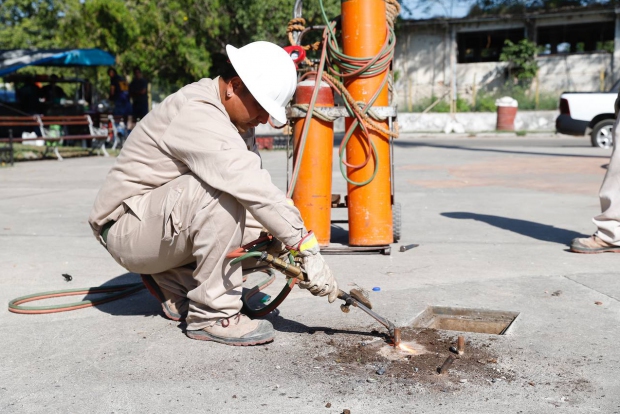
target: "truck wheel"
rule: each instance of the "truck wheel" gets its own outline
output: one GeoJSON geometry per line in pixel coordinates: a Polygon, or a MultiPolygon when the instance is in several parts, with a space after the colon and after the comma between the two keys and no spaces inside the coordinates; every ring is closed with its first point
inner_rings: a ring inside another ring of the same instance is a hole
{"type": "Polygon", "coordinates": [[[401,203],[394,203],[392,207],[393,217],[393,235],[394,243],[400,242],[401,237],[401,216],[402,218],[401,211],[401,203]]]}
{"type": "Polygon", "coordinates": [[[612,128],[614,124],[614,119],[606,119],[599,122],[595,125],[591,134],[591,143],[593,147],[604,148],[611,148],[613,145],[613,141],[612,128]]]}

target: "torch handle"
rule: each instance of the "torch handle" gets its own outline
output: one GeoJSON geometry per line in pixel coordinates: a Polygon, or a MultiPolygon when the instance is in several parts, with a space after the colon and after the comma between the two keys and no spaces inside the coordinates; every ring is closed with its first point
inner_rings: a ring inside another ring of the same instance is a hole
{"type": "Polygon", "coordinates": [[[302,281],[306,281],[307,279],[306,275],[303,271],[299,266],[295,264],[289,263],[266,252],[263,252],[260,259],[270,264],[275,268],[283,273],[290,278],[296,278],[302,281]]]}

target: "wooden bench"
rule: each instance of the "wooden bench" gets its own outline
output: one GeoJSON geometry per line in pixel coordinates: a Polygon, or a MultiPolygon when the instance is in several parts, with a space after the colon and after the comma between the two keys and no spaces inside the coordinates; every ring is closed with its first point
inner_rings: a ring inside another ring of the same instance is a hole
{"type": "Polygon", "coordinates": [[[22,131],[30,131],[35,132],[40,131],[41,124],[38,116],[34,115],[30,116],[0,116],[0,130],[5,131],[7,136],[8,137],[0,138],[0,143],[7,144],[0,147],[0,154],[7,154],[8,161],[13,166],[14,156],[14,152],[13,143],[21,142],[21,138],[15,138],[15,135],[20,136],[22,131]]]}
{"type": "MultiPolygon", "coordinates": [[[[82,147],[86,147],[86,142],[91,140],[91,153],[96,150],[100,150],[104,156],[109,156],[105,147],[105,143],[108,139],[108,132],[107,128],[98,128],[94,126],[89,115],[53,116],[44,116],[35,115],[22,117],[8,116],[0,116],[0,127],[24,128],[29,129],[33,132],[40,131],[40,136],[25,138],[0,138],[0,142],[6,142],[21,143],[31,141],[43,140],[46,144],[51,143],[58,161],[63,159],[59,152],[58,147],[64,140],[82,140],[82,147]],[[60,127],[61,131],[56,131],[51,127],[56,125],[60,127]]],[[[51,148],[47,144],[44,154],[51,148]]]]}

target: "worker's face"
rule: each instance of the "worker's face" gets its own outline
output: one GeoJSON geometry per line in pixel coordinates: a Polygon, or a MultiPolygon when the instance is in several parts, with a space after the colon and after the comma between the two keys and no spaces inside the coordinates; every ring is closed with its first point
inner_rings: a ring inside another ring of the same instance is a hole
{"type": "Polygon", "coordinates": [[[236,126],[240,133],[244,133],[249,129],[268,122],[269,115],[256,100],[238,77],[234,77],[227,84],[226,96],[224,105],[232,122],[236,126]]]}

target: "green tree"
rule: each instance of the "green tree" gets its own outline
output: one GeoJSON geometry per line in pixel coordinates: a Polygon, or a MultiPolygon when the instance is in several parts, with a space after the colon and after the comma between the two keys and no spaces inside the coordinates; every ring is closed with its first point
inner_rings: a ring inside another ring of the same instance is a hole
{"type": "Polygon", "coordinates": [[[537,48],[535,43],[525,39],[523,39],[515,44],[506,38],[505,44],[500,55],[500,61],[509,62],[508,71],[509,69],[509,77],[513,78],[526,84],[530,83],[536,75],[538,70],[538,65],[536,60],[537,48]]]}
{"type": "Polygon", "coordinates": [[[66,14],[79,5],[79,0],[0,0],[0,49],[33,48],[43,48],[62,47],[57,44],[57,24],[66,14]]]}
{"type": "MultiPolygon", "coordinates": [[[[286,34],[287,24],[292,16],[295,0],[32,0],[0,0],[0,48],[100,48],[116,55],[116,67],[119,72],[130,75],[133,66],[140,66],[146,77],[152,80],[156,89],[165,95],[188,83],[217,72],[217,63],[223,61],[226,44],[241,46],[255,40],[267,40],[285,46],[289,43],[286,34]]],[[[305,0],[303,14],[307,21],[307,26],[323,24],[318,0],[305,0]]],[[[333,18],[340,14],[340,0],[323,0],[327,16],[333,18]]],[[[98,88],[104,95],[108,87],[104,68],[100,68],[98,88]]],[[[310,34],[304,43],[314,39],[310,34]]]]}

